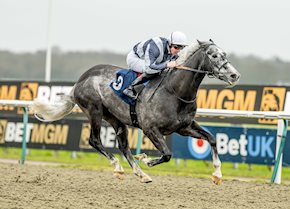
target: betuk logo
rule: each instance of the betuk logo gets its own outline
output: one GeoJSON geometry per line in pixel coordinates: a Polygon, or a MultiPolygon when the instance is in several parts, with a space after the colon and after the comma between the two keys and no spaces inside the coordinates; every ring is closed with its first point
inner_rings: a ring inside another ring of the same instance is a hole
{"type": "Polygon", "coordinates": [[[217,144],[217,148],[219,155],[243,156],[258,157],[266,157],[273,158],[274,156],[273,150],[271,148],[271,144],[274,143],[275,137],[273,136],[248,135],[242,134],[240,135],[239,139],[231,138],[225,133],[217,133],[216,136],[217,144]]]}
{"type": "MultiPolygon", "coordinates": [[[[220,156],[225,155],[247,157],[245,156],[253,157],[274,158],[274,151],[271,147],[275,140],[275,136],[267,135],[250,135],[240,134],[238,138],[230,138],[228,134],[224,133],[216,133],[217,150],[220,156]]],[[[193,138],[189,137],[187,143],[189,151],[192,156],[197,159],[205,159],[210,153],[211,149],[209,143],[205,140],[193,138]]]]}
{"type": "Polygon", "coordinates": [[[210,146],[208,142],[204,140],[191,137],[189,137],[188,140],[188,147],[190,154],[194,157],[198,159],[202,159],[206,158],[209,154],[211,149],[210,150],[210,146]]]}

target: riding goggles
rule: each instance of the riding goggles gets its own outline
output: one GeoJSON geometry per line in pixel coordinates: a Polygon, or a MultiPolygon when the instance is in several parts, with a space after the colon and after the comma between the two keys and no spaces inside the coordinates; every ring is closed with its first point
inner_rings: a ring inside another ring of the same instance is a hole
{"type": "Polygon", "coordinates": [[[181,49],[182,49],[186,46],[180,45],[172,44],[172,48],[173,47],[178,50],[181,49]]]}

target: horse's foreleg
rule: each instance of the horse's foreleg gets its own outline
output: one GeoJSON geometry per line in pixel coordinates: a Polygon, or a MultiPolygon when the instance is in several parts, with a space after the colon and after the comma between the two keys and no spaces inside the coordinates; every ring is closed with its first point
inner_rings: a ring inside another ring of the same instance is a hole
{"type": "Polygon", "coordinates": [[[179,134],[186,136],[191,136],[195,138],[200,138],[208,141],[211,146],[212,156],[213,161],[213,165],[215,170],[213,174],[213,182],[218,185],[221,183],[222,174],[221,169],[221,162],[219,158],[216,145],[216,141],[213,135],[204,129],[198,124],[194,121],[193,121],[190,127],[185,128],[178,131],[179,134]]]}
{"type": "Polygon", "coordinates": [[[218,155],[216,145],[212,146],[211,144],[212,153],[213,163],[214,169],[215,167],[215,172],[213,174],[213,182],[218,185],[221,184],[222,173],[221,170],[221,162],[218,155]]]}
{"type": "Polygon", "coordinates": [[[163,137],[163,136],[157,128],[153,128],[143,133],[149,138],[156,148],[160,151],[162,156],[159,158],[151,159],[143,158],[142,161],[150,167],[166,162],[170,161],[172,154],[167,145],[163,137]]]}

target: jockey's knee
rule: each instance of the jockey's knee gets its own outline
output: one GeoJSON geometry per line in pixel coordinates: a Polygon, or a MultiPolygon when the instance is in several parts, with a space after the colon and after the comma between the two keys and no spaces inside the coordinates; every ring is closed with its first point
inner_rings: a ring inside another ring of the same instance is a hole
{"type": "Polygon", "coordinates": [[[162,157],[164,161],[165,162],[169,162],[172,156],[172,154],[165,154],[167,155],[163,155],[162,157]]]}

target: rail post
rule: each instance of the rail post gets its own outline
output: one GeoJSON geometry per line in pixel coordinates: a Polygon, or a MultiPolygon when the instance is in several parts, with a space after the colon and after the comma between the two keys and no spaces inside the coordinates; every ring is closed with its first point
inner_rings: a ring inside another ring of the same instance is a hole
{"type": "Polygon", "coordinates": [[[136,150],[136,155],[139,155],[141,151],[142,136],[142,132],[141,129],[138,129],[138,138],[136,150]]]}
{"type": "Polygon", "coordinates": [[[27,131],[28,115],[28,107],[23,107],[23,122],[24,126],[23,128],[22,149],[22,153],[20,161],[20,164],[24,164],[26,156],[26,139],[27,131]]]}
{"type": "Polygon", "coordinates": [[[276,143],[276,150],[275,163],[273,172],[271,180],[271,184],[272,183],[280,184],[281,182],[282,167],[283,157],[283,151],[285,143],[287,133],[288,125],[288,120],[284,119],[279,119],[281,120],[278,120],[277,136],[276,143]]]}

